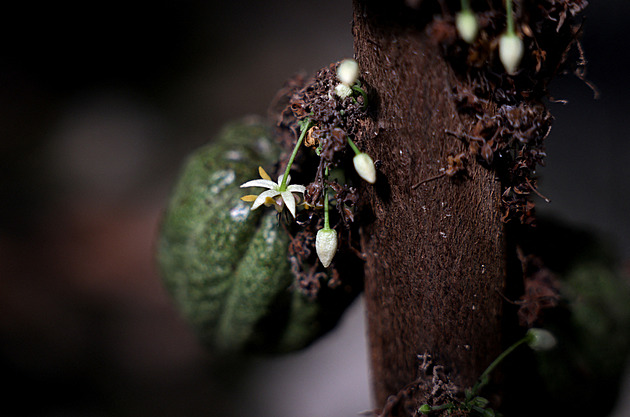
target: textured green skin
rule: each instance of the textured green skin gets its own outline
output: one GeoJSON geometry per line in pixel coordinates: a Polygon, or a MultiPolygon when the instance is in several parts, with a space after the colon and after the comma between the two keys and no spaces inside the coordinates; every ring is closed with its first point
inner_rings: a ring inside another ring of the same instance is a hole
{"type": "Polygon", "coordinates": [[[220,351],[256,351],[283,352],[302,348],[323,332],[316,319],[320,306],[307,300],[300,293],[289,290],[293,280],[287,260],[288,235],[278,223],[275,211],[264,207],[254,211],[240,197],[256,189],[239,189],[240,184],[258,177],[257,166],[269,166],[277,160],[279,151],[270,138],[266,127],[258,122],[241,122],[226,127],[215,142],[200,149],[189,157],[164,217],[158,242],[158,261],[164,282],[183,314],[205,345],[220,351]]]}

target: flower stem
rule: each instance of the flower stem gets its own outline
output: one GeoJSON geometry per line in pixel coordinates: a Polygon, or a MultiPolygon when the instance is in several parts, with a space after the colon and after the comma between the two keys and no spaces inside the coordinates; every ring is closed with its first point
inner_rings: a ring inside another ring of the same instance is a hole
{"type": "Polygon", "coordinates": [[[470,11],[470,7],[469,0],[461,0],[461,10],[464,11],[470,11]]]}
{"type": "Polygon", "coordinates": [[[290,170],[298,151],[305,136],[307,132],[313,124],[311,120],[307,119],[308,120],[302,127],[300,136],[292,153],[286,168],[280,185],[278,191],[286,191],[286,186],[290,170]]]}
{"type": "Polygon", "coordinates": [[[347,139],[348,143],[355,153],[357,155],[359,155],[361,153],[360,151],[349,137],[347,139]]]}
{"type": "Polygon", "coordinates": [[[323,229],[326,230],[330,230],[329,219],[328,193],[327,190],[326,181],[328,177],[328,167],[325,168],[324,188],[323,192],[324,206],[324,225],[323,229]]]}
{"type": "Polygon", "coordinates": [[[368,99],[367,94],[358,84],[358,80],[356,85],[355,83],[352,87],[351,87],[353,91],[355,91],[362,95],[363,99],[363,105],[362,105],[364,109],[367,108],[368,99]]]}
{"type": "Polygon", "coordinates": [[[506,0],[506,4],[507,26],[507,34],[510,35],[515,35],[514,26],[512,7],[512,0],[506,0]]]}
{"type": "Polygon", "coordinates": [[[488,383],[489,379],[489,375],[503,359],[513,351],[519,346],[524,343],[528,342],[528,335],[513,344],[500,354],[486,369],[481,375],[473,388],[472,387],[471,393],[472,397],[477,396],[483,387],[488,383]]]}

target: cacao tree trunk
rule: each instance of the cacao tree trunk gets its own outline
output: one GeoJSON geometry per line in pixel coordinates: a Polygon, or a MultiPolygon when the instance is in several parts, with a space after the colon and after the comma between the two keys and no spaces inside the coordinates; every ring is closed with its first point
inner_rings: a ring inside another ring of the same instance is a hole
{"type": "MultiPolygon", "coordinates": [[[[455,156],[465,151],[465,143],[446,131],[458,132],[470,130],[458,114],[453,96],[453,87],[465,85],[465,81],[457,77],[446,61],[438,43],[425,31],[427,18],[402,5],[394,6],[389,2],[355,0],[353,29],[356,57],[369,90],[373,113],[361,133],[361,145],[377,162],[379,174],[375,188],[366,187],[372,220],[363,233],[362,246],[366,255],[365,284],[369,344],[374,394],[377,407],[382,408],[388,399],[420,376],[418,355],[429,353],[436,364],[444,365],[456,386],[463,388],[471,385],[501,350],[501,317],[506,258],[504,230],[500,211],[501,185],[492,171],[476,163],[468,163],[465,175],[459,179],[444,176],[413,186],[438,175],[447,166],[447,156],[455,156]]],[[[421,402],[427,393],[415,393],[416,402],[421,402]]],[[[491,104],[485,111],[489,115],[496,110],[491,104]]]]}

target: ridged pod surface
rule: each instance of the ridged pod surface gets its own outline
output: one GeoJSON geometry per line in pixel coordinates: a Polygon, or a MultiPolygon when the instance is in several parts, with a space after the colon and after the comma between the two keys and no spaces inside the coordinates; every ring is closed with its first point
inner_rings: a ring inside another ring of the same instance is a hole
{"type": "Polygon", "coordinates": [[[246,119],[226,126],[215,141],[199,149],[188,158],[163,218],[157,246],[157,255],[163,281],[182,313],[205,345],[217,351],[232,352],[286,352],[302,348],[333,326],[352,297],[344,297],[343,307],[325,311],[321,302],[312,301],[291,288],[293,279],[287,258],[288,236],[278,219],[275,210],[263,208],[252,211],[249,204],[239,200],[245,194],[239,185],[257,176],[257,166],[270,167],[278,160],[280,150],[272,140],[265,124],[256,119],[246,119]]]}

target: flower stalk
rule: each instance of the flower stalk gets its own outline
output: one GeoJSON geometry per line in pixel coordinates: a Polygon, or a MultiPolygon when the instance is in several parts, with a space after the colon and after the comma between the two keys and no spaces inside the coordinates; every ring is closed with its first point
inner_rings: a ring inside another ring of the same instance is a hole
{"type": "Polygon", "coordinates": [[[302,185],[289,185],[290,179],[290,170],[299,149],[308,130],[313,124],[310,119],[306,119],[301,125],[301,133],[291,155],[283,176],[279,178],[277,183],[271,180],[268,174],[260,167],[259,172],[262,179],[249,181],[241,185],[241,188],[257,187],[269,189],[258,195],[248,195],[241,198],[245,202],[253,202],[251,210],[255,210],[263,204],[267,206],[273,205],[279,213],[285,205],[294,219],[296,216],[296,203],[300,201],[300,194],[304,194],[306,188],[302,185]]]}
{"type": "Polygon", "coordinates": [[[473,387],[471,392],[473,396],[476,396],[480,391],[489,381],[489,375],[503,359],[521,345],[527,343],[531,349],[538,351],[548,350],[553,348],[556,343],[555,338],[552,333],[546,330],[537,328],[530,328],[527,332],[525,336],[513,344],[500,354],[486,369],[479,378],[477,383],[473,387]]]}
{"type": "Polygon", "coordinates": [[[290,170],[299,149],[306,135],[308,130],[312,127],[313,123],[310,119],[306,119],[306,121],[301,127],[301,133],[291,155],[280,184],[279,187],[279,191],[286,191],[287,181],[289,177],[290,170]]]}
{"type": "Polygon", "coordinates": [[[506,0],[506,6],[507,24],[507,28],[506,33],[509,35],[515,35],[513,17],[513,10],[512,0],[506,0]]]}

